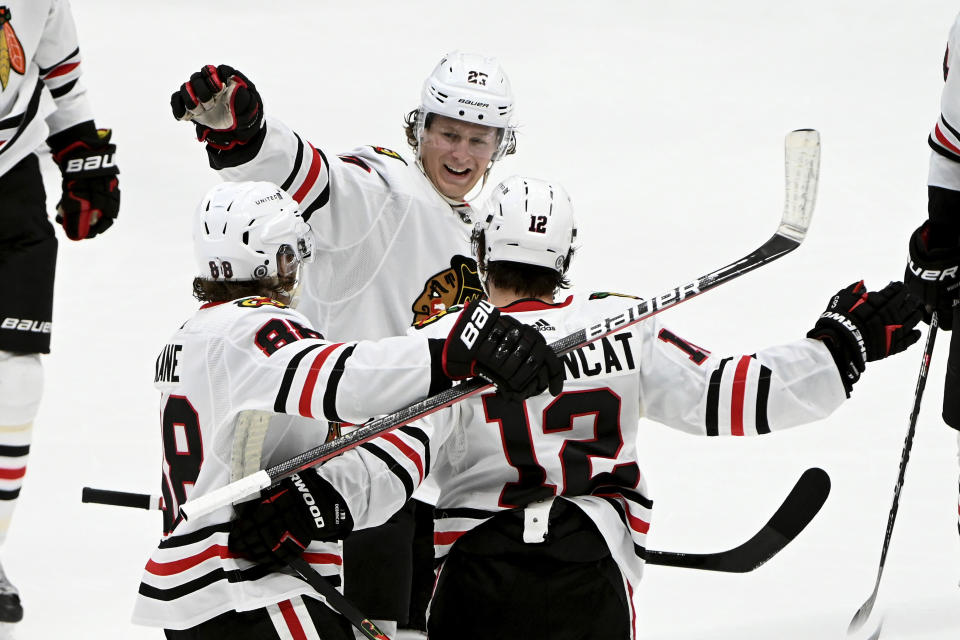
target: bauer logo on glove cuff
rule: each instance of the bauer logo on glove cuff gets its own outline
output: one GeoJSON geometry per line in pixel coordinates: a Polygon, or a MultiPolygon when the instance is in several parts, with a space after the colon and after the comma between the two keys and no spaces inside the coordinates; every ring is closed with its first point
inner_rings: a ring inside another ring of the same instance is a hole
{"type": "Polygon", "coordinates": [[[114,153],[106,153],[99,155],[94,155],[81,158],[69,159],[63,169],[64,174],[89,172],[104,169],[115,168],[114,153]]]}
{"type": "Polygon", "coordinates": [[[495,308],[490,302],[483,300],[478,302],[477,306],[474,310],[469,320],[464,327],[459,337],[461,341],[468,349],[472,349],[481,329],[484,327],[495,308]]]}
{"type": "Polygon", "coordinates": [[[912,259],[908,262],[908,268],[912,274],[922,280],[934,282],[943,281],[949,279],[956,279],[959,267],[953,266],[942,270],[932,269],[924,269],[915,265],[912,259]]]}

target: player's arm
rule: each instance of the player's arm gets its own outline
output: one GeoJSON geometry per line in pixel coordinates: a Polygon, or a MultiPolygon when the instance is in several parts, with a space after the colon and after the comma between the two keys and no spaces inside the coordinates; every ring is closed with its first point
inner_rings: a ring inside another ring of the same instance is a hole
{"type": "Polygon", "coordinates": [[[120,194],[117,176],[119,172],[114,158],[115,146],[110,142],[111,130],[97,129],[81,77],[81,57],[74,21],[67,3],[57,0],[52,3],[34,59],[40,69],[40,77],[53,98],[56,108],[46,119],[50,132],[47,142],[62,174],[62,196],[57,207],[57,221],[62,224],[69,238],[76,240],[94,237],[111,226],[119,211],[120,194]]]}
{"type": "Polygon", "coordinates": [[[960,74],[957,70],[960,66],[960,17],[952,28],[943,61],[944,85],[941,96],[941,113],[928,138],[931,149],[928,178],[928,219],[914,231],[909,240],[909,255],[904,280],[911,292],[920,298],[929,311],[937,311],[939,326],[947,331],[952,328],[953,310],[960,302],[960,193],[960,74]]]}
{"type": "Polygon", "coordinates": [[[759,435],[828,417],[848,396],[868,363],[903,351],[920,338],[914,327],[922,318],[918,301],[908,296],[902,283],[892,283],[880,291],[868,292],[861,281],[838,291],[804,339],[734,357],[716,356],[676,336],[656,322],[648,324],[641,370],[641,403],[646,416],[670,426],[701,435],[759,435]]]}
{"type": "Polygon", "coordinates": [[[279,185],[300,203],[304,219],[309,219],[312,213],[328,203],[330,196],[330,166],[325,154],[277,119],[265,117],[263,100],[253,81],[241,72],[227,65],[207,65],[190,76],[171,97],[171,108],[175,119],[194,122],[198,140],[205,143],[210,166],[219,172],[222,178],[229,181],[266,180],[279,185]]]}

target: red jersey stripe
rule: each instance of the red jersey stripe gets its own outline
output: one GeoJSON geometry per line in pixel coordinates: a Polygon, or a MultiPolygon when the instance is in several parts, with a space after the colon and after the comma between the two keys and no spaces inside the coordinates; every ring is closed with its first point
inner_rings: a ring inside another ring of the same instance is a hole
{"type": "Polygon", "coordinates": [[[70,72],[76,68],[80,63],[78,60],[77,62],[65,64],[57,67],[45,76],[44,75],[44,80],[47,80],[64,75],[70,72]]]}
{"type": "Polygon", "coordinates": [[[446,532],[434,532],[434,545],[446,545],[453,544],[458,539],[466,533],[466,531],[450,531],[446,532]]]}
{"type": "Polygon", "coordinates": [[[200,553],[175,561],[160,563],[153,560],[149,560],[146,566],[146,571],[154,575],[161,576],[168,576],[183,572],[209,559],[217,557],[222,558],[236,558],[225,545],[213,545],[200,553]]]}
{"type": "Polygon", "coordinates": [[[284,620],[292,636],[296,640],[307,640],[306,634],[290,600],[286,600],[278,603],[278,605],[284,620]]]}
{"type": "Polygon", "coordinates": [[[299,403],[299,414],[305,417],[314,418],[311,407],[313,394],[317,379],[319,375],[319,371],[325,361],[333,351],[344,343],[335,343],[324,348],[315,359],[308,372],[306,380],[303,387],[299,403]]]}
{"type": "Polygon", "coordinates": [[[940,128],[938,122],[935,126],[935,132],[937,140],[943,145],[955,153],[960,154],[960,148],[954,145],[945,137],[940,128]]]}
{"type": "Polygon", "coordinates": [[[732,387],[731,410],[731,435],[738,436],[744,436],[743,416],[746,381],[746,376],[751,360],[750,356],[742,356],[736,367],[735,375],[732,387]]]}
{"type": "Polygon", "coordinates": [[[292,196],[299,204],[314,185],[320,172],[322,165],[322,159],[318,151],[314,148],[312,144],[308,143],[313,153],[311,159],[311,164],[306,177],[304,181],[296,192],[292,196]]]}
{"type": "Polygon", "coordinates": [[[408,445],[394,433],[387,433],[382,437],[393,444],[408,458],[416,465],[419,475],[420,480],[422,481],[424,476],[424,471],[422,461],[420,455],[412,448],[408,445]]]}
{"type": "Polygon", "coordinates": [[[12,468],[0,468],[0,480],[14,480],[22,478],[25,474],[25,465],[24,467],[12,468]]]}

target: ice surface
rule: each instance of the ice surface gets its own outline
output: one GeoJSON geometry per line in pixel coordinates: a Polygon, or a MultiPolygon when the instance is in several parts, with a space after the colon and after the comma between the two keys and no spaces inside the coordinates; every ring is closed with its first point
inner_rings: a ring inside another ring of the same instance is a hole
{"type": "MultiPolygon", "coordinates": [[[[53,345],[25,488],[1,559],[22,592],[26,613],[16,639],[161,638],[163,633],[128,623],[142,567],[160,532],[160,514],[80,504],[81,485],[157,493],[159,478],[158,400],[151,383],[154,358],[170,333],[192,312],[190,220],[195,202],[216,179],[189,126],[171,119],[169,94],[202,63],[230,63],[255,80],[268,110],[334,154],[365,143],[404,149],[400,117],[416,105],[423,78],[447,49],[481,50],[502,58],[515,89],[520,122],[519,153],[496,167],[494,180],[516,173],[553,178],[567,186],[577,208],[582,246],[571,273],[578,288],[652,294],[699,275],[754,249],[774,231],[783,205],[783,135],[802,126],[820,130],[823,148],[817,209],[805,244],[790,256],[662,316],[680,335],[715,352],[743,353],[803,336],[835,290],[863,277],[874,289],[902,276],[908,234],[926,215],[927,134],[938,113],[943,46],[958,7],[947,0],[638,1],[308,2],[74,0],[86,76],[99,125],[115,128],[124,204],[118,224],[101,238],[76,244],[61,239],[53,345]]],[[[695,439],[650,423],[642,438],[641,463],[657,504],[649,545],[668,550],[711,551],[739,544],[765,522],[803,470],[818,465],[832,475],[833,493],[818,518],[779,556],[752,574],[726,576],[652,566],[637,591],[637,625],[644,640],[838,639],[872,587],[920,360],[920,348],[870,367],[848,403],[823,423],[762,439],[695,439]]],[[[960,542],[957,535],[957,438],[938,418],[948,337],[939,340],[876,610],[885,615],[884,638],[960,638],[960,542]]],[[[56,193],[58,176],[48,163],[48,191],[56,193]]]]}

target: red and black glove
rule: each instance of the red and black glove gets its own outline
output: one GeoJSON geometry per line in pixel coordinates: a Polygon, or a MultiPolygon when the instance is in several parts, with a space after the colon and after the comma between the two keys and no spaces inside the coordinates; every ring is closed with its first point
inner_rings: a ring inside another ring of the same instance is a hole
{"type": "Polygon", "coordinates": [[[54,159],[60,167],[62,178],[62,196],[57,206],[56,221],[62,225],[70,239],[77,240],[94,237],[110,227],[118,215],[120,203],[120,193],[117,176],[119,171],[115,161],[115,145],[109,142],[113,131],[106,129],[95,129],[92,122],[87,122],[51,136],[48,141],[54,159]]]}
{"type": "Polygon", "coordinates": [[[456,380],[479,375],[494,383],[499,393],[510,400],[522,400],[547,390],[554,396],[562,391],[564,377],[562,363],[548,345],[539,331],[508,316],[501,315],[499,310],[486,300],[477,299],[471,302],[461,313],[446,340],[443,352],[443,371],[449,378],[456,380]]]}
{"type": "Polygon", "coordinates": [[[171,96],[171,107],[174,117],[179,120],[190,120],[195,123],[198,140],[218,150],[229,150],[249,142],[261,131],[263,120],[263,107],[261,98],[253,83],[240,72],[227,65],[207,65],[194,74],[171,96]]]}
{"type": "Polygon", "coordinates": [[[237,507],[237,515],[228,538],[228,546],[230,550],[258,563],[267,563],[299,557],[312,541],[340,540],[353,530],[353,522],[345,501],[339,493],[313,469],[306,469],[261,492],[260,499],[247,502],[237,507]]]}
{"type": "Polygon", "coordinates": [[[920,331],[914,328],[922,320],[923,308],[920,302],[909,294],[904,284],[900,282],[892,282],[878,292],[868,292],[862,280],[840,290],[832,299],[812,330],[806,336],[823,340],[835,360],[848,395],[864,370],[866,362],[875,361],[903,351],[920,339],[920,331]]]}

